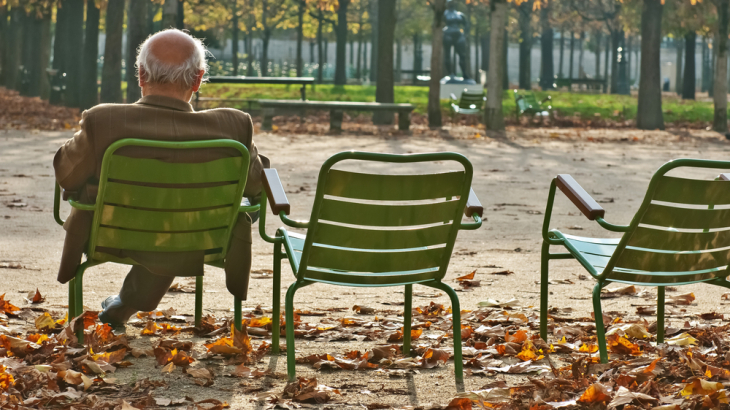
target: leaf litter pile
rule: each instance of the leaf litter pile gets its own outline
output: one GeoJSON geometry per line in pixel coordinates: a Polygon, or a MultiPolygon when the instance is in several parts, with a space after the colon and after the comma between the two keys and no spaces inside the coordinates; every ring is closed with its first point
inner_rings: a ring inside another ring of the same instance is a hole
{"type": "MultiPolygon", "coordinates": [[[[656,324],[639,303],[636,315],[622,315],[617,312],[604,312],[610,363],[600,364],[593,317],[575,317],[570,308],[549,310],[549,343],[539,338],[539,311],[514,299],[503,301],[486,299],[474,311],[462,310],[462,337],[465,377],[484,385],[477,390],[464,392],[435,405],[398,407],[453,410],[494,408],[539,410],[580,408],[611,409],[680,409],[729,408],[726,384],[730,385],[730,326],[719,313],[689,315],[682,307],[693,302],[694,294],[668,295],[667,319],[664,344],[656,344],[656,324]]],[[[171,309],[140,313],[128,324],[140,328],[140,336],[118,335],[97,320],[97,312],[88,311],[69,322],[58,312],[51,312],[40,306],[45,299],[38,290],[29,293],[20,308],[0,295],[0,408],[117,408],[159,408],[223,409],[231,405],[218,399],[197,400],[180,391],[177,398],[162,397],[160,392],[169,388],[166,376],[174,375],[203,388],[214,386],[218,377],[240,379],[236,392],[249,395],[264,408],[334,408],[353,403],[350,393],[360,385],[324,386],[312,378],[303,377],[276,389],[249,384],[251,379],[286,380],[286,375],[256,367],[269,352],[272,321],[260,307],[246,312],[240,332],[229,319],[205,315],[199,328],[191,325],[192,319],[171,309]],[[160,375],[123,384],[114,377],[116,369],[133,367],[139,357],[153,358],[160,375]],[[75,334],[83,328],[85,337],[81,344],[75,334]],[[201,344],[191,340],[193,336],[205,339],[201,344]]],[[[432,302],[412,309],[411,352],[402,352],[403,326],[402,308],[355,306],[347,314],[343,308],[294,312],[295,337],[301,341],[314,341],[321,354],[297,355],[297,363],[320,372],[364,372],[390,378],[403,378],[443,366],[451,379],[453,352],[450,308],[432,302]],[[325,353],[333,341],[373,342],[370,350],[325,353]],[[318,323],[310,323],[305,317],[319,317],[318,323]]],[[[603,297],[644,297],[647,307],[656,295],[630,286],[604,290],[603,297]]],[[[383,387],[379,393],[409,395],[409,391],[383,387]]],[[[393,408],[389,404],[369,403],[365,408],[393,408]]],[[[458,280],[474,281],[472,273],[458,280]]]]}
{"type": "Polygon", "coordinates": [[[22,96],[16,91],[0,87],[0,129],[16,129],[27,130],[31,129],[48,130],[70,130],[78,127],[80,116],[79,109],[53,105],[38,97],[30,97],[22,96]]]}

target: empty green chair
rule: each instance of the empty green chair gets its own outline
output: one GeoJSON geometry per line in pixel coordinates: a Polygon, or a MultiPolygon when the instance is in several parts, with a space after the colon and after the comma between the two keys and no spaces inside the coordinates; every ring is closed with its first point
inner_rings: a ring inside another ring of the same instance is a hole
{"type": "Polygon", "coordinates": [[[555,259],[576,259],[596,281],[592,296],[601,362],[608,361],[600,296],[602,288],[613,282],[644,286],[656,286],[658,290],[657,329],[657,342],[662,344],[664,336],[664,316],[665,286],[676,286],[702,282],[729,288],[727,265],[730,259],[730,211],[730,175],[724,173],[718,180],[698,180],[665,175],[678,168],[713,169],[730,170],[730,161],[717,161],[693,159],[677,159],[664,164],[653,176],[640,207],[629,225],[615,225],[604,220],[605,210],[569,175],[558,175],[551,183],[542,233],[543,238],[541,272],[541,337],[547,341],[548,282],[548,261],[555,259]],[[589,220],[594,220],[608,231],[624,233],[620,238],[589,238],[570,235],[549,228],[556,188],[560,189],[589,220]],[[562,245],[568,252],[550,253],[550,245],[562,245]],[[725,206],[719,210],[715,206],[725,206]]]}
{"type": "Polygon", "coordinates": [[[529,115],[533,118],[537,115],[543,116],[544,113],[548,113],[548,115],[552,120],[553,112],[551,103],[552,99],[550,95],[541,101],[538,101],[533,92],[525,92],[521,93],[516,89],[513,91],[516,105],[516,117],[519,122],[521,116],[525,114],[529,115]]]}
{"type": "MultiPolygon", "coordinates": [[[[107,149],[103,158],[96,204],[82,204],[68,197],[69,204],[76,209],[94,212],[86,259],[78,268],[75,278],[69,282],[69,319],[80,315],[83,310],[83,276],[86,269],[105,262],[113,262],[130,265],[137,264],[134,260],[100,252],[98,248],[111,248],[120,250],[174,252],[204,251],[206,264],[223,268],[232,229],[240,212],[251,212],[259,210],[259,205],[240,206],[248,174],[250,158],[245,145],[233,140],[216,140],[181,142],[169,142],[135,139],[124,139],[114,143],[107,149]],[[171,163],[153,159],[123,156],[124,147],[173,150],[204,149],[228,150],[232,156],[199,163],[171,163]]],[[[199,325],[202,313],[202,277],[198,276],[196,280],[195,325],[199,325]]],[[[64,223],[59,214],[61,190],[56,183],[54,203],[54,218],[60,225],[64,223]]],[[[234,298],[235,324],[241,326],[241,300],[234,298]]]]}
{"type": "Polygon", "coordinates": [[[281,270],[281,260],[287,258],[297,279],[287,291],[285,311],[288,377],[293,380],[295,376],[295,360],[293,306],[295,292],[302,287],[315,283],[360,287],[405,286],[404,327],[403,352],[410,352],[412,284],[420,284],[442,290],[450,296],[453,314],[454,356],[456,379],[463,380],[462,367],[459,299],[454,290],[443,282],[459,229],[478,229],[481,225],[482,208],[471,188],[473,165],[463,156],[456,153],[435,153],[404,155],[355,152],[343,152],[330,157],[320,169],[314,203],[309,222],[295,221],[288,218],[290,207],[277,173],[274,169],[264,170],[265,193],[260,204],[264,210],[268,199],[272,211],[288,226],[307,229],[307,235],[301,235],[279,228],[273,238],[265,233],[265,211],[260,220],[260,234],[265,240],[274,244],[273,327],[272,352],[279,352],[279,322],[281,270]],[[460,168],[455,171],[412,175],[360,173],[334,169],[336,165],[351,164],[357,161],[382,163],[383,169],[395,163],[422,163],[439,161],[460,168]],[[475,222],[461,223],[463,212],[475,222]]]}
{"type": "Polygon", "coordinates": [[[483,91],[478,91],[476,92],[465,89],[458,100],[454,94],[450,95],[451,99],[450,108],[451,106],[452,118],[459,114],[464,115],[481,115],[486,98],[483,91]]]}

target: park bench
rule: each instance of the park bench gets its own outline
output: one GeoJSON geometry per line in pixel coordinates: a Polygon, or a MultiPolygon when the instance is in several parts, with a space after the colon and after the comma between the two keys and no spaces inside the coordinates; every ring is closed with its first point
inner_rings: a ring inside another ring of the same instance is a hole
{"type": "Polygon", "coordinates": [[[282,100],[259,100],[258,102],[262,110],[263,117],[262,130],[272,130],[272,120],[275,115],[281,115],[293,113],[300,113],[304,110],[326,110],[330,111],[330,131],[342,131],[343,111],[386,111],[397,112],[398,116],[398,125],[399,129],[404,131],[409,129],[410,125],[410,113],[414,110],[415,106],[411,104],[395,103],[361,102],[339,101],[304,101],[282,100]]]}
{"type": "Polygon", "coordinates": [[[465,88],[458,100],[453,93],[450,95],[451,99],[451,103],[450,105],[452,114],[452,118],[458,115],[478,115],[482,113],[484,103],[486,102],[486,97],[483,92],[471,92],[466,89],[465,88]]]}
{"type": "MultiPolygon", "coordinates": [[[[135,265],[132,258],[121,258],[105,252],[105,248],[134,251],[173,252],[205,251],[204,262],[208,265],[223,268],[232,230],[240,212],[257,212],[259,205],[241,206],[243,191],[247,180],[250,158],[245,145],[233,140],[220,140],[169,142],[134,139],[123,139],[114,143],[107,149],[103,158],[97,198],[94,204],[79,203],[73,196],[63,194],[72,207],[94,213],[90,236],[85,254],[87,258],[78,268],[75,278],[69,282],[69,320],[83,314],[83,275],[88,268],[107,262],[135,265]],[[239,155],[198,163],[170,163],[151,158],[135,158],[122,155],[125,147],[141,147],[147,149],[181,150],[215,148],[229,151],[239,155]]],[[[196,278],[195,325],[200,326],[202,314],[203,277],[196,278]]],[[[59,215],[61,191],[56,182],[54,201],[54,218],[61,226],[64,222],[59,215]]],[[[241,327],[241,299],[234,297],[234,315],[236,326],[241,327]]],[[[77,335],[83,341],[83,326],[77,335]]]]}
{"type": "Polygon", "coordinates": [[[557,88],[567,87],[569,91],[572,91],[572,86],[575,85],[581,86],[585,85],[587,90],[603,91],[604,92],[606,91],[607,83],[605,79],[583,78],[560,78],[556,77],[553,86],[557,88]]]}
{"type": "Polygon", "coordinates": [[[701,170],[730,170],[730,161],[690,159],[677,159],[666,163],[656,171],[650,182],[641,205],[629,225],[617,225],[605,221],[605,211],[569,174],[558,175],[551,183],[542,230],[540,328],[541,337],[547,341],[549,261],[559,259],[576,259],[596,281],[592,294],[595,322],[601,362],[606,363],[608,358],[600,297],[602,288],[613,282],[631,285],[657,287],[657,345],[664,342],[665,287],[702,283],[730,288],[727,266],[730,261],[730,236],[727,229],[730,225],[730,175],[722,174],[715,180],[701,180],[666,175],[680,169],[690,172],[701,170]],[[590,220],[595,221],[607,231],[622,233],[620,238],[596,238],[580,237],[549,229],[556,188],[561,190],[570,201],[590,220]],[[561,246],[568,252],[550,253],[550,246],[561,246]]]}
{"type": "Polygon", "coordinates": [[[543,101],[538,101],[534,94],[530,92],[519,93],[516,88],[514,92],[516,108],[516,114],[518,122],[522,115],[527,114],[534,118],[537,115],[543,116],[546,112],[551,119],[553,112],[551,104],[544,106],[545,103],[551,103],[551,96],[547,96],[543,101]]]}
{"type": "Polygon", "coordinates": [[[456,292],[443,282],[458,232],[481,227],[483,209],[471,187],[473,167],[467,158],[458,153],[446,152],[402,155],[348,151],[331,156],[321,167],[310,221],[297,221],[289,218],[291,208],[276,169],[263,170],[264,190],[260,204],[263,210],[259,224],[260,235],[266,241],[274,244],[273,271],[272,354],[279,353],[279,337],[281,261],[287,259],[296,278],[286,293],[285,310],[287,369],[289,380],[295,380],[294,297],[298,289],[316,283],[354,287],[404,286],[405,292],[403,323],[403,353],[410,356],[412,300],[412,285],[417,284],[438,289],[448,294],[452,304],[454,366],[457,381],[463,380],[459,299],[456,292]],[[273,238],[267,235],[265,219],[267,199],[274,215],[278,215],[285,225],[308,230],[305,236],[280,227],[273,238]],[[446,166],[449,171],[435,173],[403,174],[393,171],[394,165],[406,163],[428,169],[436,163],[446,166]],[[340,168],[355,163],[367,163],[368,169],[379,168],[380,172],[349,172],[340,168]],[[462,214],[474,221],[463,223],[462,214]]]}
{"type": "MultiPolygon", "coordinates": [[[[212,84],[268,84],[291,85],[301,85],[300,92],[302,101],[306,101],[306,86],[310,84],[313,88],[316,80],[312,77],[257,77],[235,76],[212,76],[207,79],[207,83],[212,84]]],[[[259,101],[255,99],[230,99],[210,97],[200,97],[198,92],[195,93],[195,108],[197,109],[200,102],[224,101],[231,102],[242,102],[247,103],[249,113],[253,107],[251,106],[259,101]]]]}

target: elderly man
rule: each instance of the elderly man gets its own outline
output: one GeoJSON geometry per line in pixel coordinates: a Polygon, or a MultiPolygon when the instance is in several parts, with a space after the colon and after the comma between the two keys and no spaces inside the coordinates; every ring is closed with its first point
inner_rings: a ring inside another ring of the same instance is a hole
{"type": "MultiPolygon", "coordinates": [[[[81,129],[58,150],[54,158],[55,175],[60,186],[69,191],[78,191],[80,201],[94,201],[103,156],[108,146],[121,139],[134,138],[167,141],[185,141],[215,139],[231,139],[239,141],[247,147],[251,156],[250,168],[244,193],[245,197],[257,197],[261,191],[261,170],[268,165],[268,159],[258,154],[253,138],[253,125],[250,115],[234,109],[217,109],[195,112],[189,102],[194,92],[198,91],[207,68],[206,50],[201,41],[182,31],[172,29],[156,33],[148,38],[139,49],[136,66],[142,98],[134,104],[102,104],[82,113],[81,129]]],[[[129,317],[138,311],[149,311],[155,309],[169,288],[175,276],[197,276],[203,274],[203,252],[168,253],[116,250],[104,250],[119,257],[132,258],[136,263],[128,274],[118,295],[107,298],[102,304],[101,320],[121,331],[129,317]]],[[[227,289],[235,296],[246,299],[251,261],[251,219],[245,214],[240,216],[234,229],[225,265],[227,289]]],[[[92,213],[73,209],[63,228],[67,231],[58,278],[64,284],[74,277],[90,234],[92,213]]],[[[226,155],[216,150],[200,150],[195,152],[153,152],[154,157],[169,162],[205,162],[226,155]]],[[[130,156],[144,156],[145,152],[136,151],[123,153],[130,156]]]]}

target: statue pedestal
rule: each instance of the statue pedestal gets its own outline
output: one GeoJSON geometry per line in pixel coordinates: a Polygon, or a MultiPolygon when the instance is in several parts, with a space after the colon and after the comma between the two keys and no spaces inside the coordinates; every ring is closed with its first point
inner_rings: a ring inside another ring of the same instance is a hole
{"type": "Polygon", "coordinates": [[[465,89],[471,92],[484,92],[484,88],[483,85],[474,83],[471,79],[471,84],[467,83],[442,83],[440,86],[440,92],[439,99],[449,99],[452,92],[458,100],[465,89]]]}

